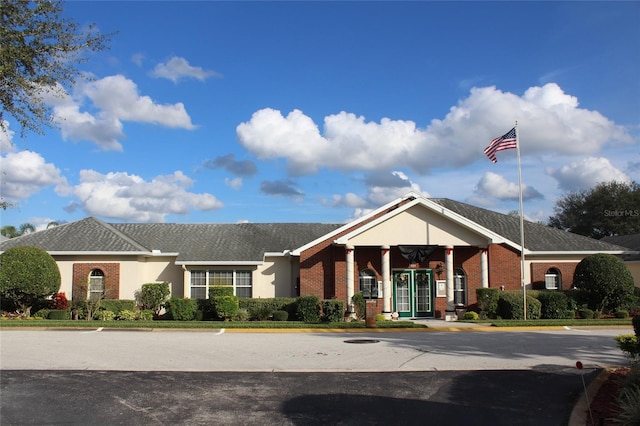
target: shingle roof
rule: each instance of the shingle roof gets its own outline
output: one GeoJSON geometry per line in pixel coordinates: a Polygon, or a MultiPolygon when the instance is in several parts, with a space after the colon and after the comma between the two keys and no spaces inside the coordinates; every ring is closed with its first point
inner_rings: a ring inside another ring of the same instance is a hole
{"type": "MultiPolygon", "coordinates": [[[[624,251],[625,248],[605,241],[593,239],[564,231],[539,223],[524,221],[525,248],[531,251],[573,252],[580,251],[594,252],[599,251],[624,251]]],[[[479,225],[492,231],[519,245],[520,241],[520,218],[496,212],[464,203],[444,198],[435,198],[431,200],[444,207],[471,220],[479,225]]]]}
{"type": "Polygon", "coordinates": [[[295,249],[342,226],[342,224],[300,223],[254,223],[232,224],[175,224],[169,223],[135,224],[130,223],[108,224],[92,217],[8,240],[0,243],[0,252],[16,246],[38,246],[50,252],[86,252],[151,253],[154,249],[167,253],[178,253],[177,262],[215,261],[220,262],[258,262],[264,260],[264,254],[268,252],[282,252],[295,249]]]}
{"type": "MultiPolygon", "coordinates": [[[[601,241],[619,245],[631,249],[631,250],[640,252],[640,233],[634,234],[603,237],[601,241]]],[[[624,257],[625,260],[640,260],[640,254],[632,254],[624,257]]]]}

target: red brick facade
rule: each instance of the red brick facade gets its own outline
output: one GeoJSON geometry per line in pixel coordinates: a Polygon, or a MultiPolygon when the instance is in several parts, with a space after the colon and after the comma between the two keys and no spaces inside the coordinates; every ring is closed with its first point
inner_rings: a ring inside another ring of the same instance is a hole
{"type": "Polygon", "coordinates": [[[560,272],[560,286],[559,290],[569,290],[573,285],[573,276],[577,265],[576,261],[572,263],[537,263],[531,265],[531,280],[533,289],[545,289],[545,274],[552,268],[560,272]]]}
{"type": "Polygon", "coordinates": [[[105,290],[104,299],[119,299],[120,275],[120,263],[74,263],[73,268],[72,299],[77,300],[83,300],[87,299],[87,294],[89,278],[91,271],[96,270],[101,270],[104,274],[104,280],[105,290]]]}

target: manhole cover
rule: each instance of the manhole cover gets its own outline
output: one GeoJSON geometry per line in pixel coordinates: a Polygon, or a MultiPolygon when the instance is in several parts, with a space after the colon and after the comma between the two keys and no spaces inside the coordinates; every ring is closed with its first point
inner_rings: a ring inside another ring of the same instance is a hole
{"type": "Polygon", "coordinates": [[[344,342],[346,343],[359,344],[365,344],[378,343],[379,341],[380,340],[372,339],[353,339],[349,340],[345,340],[344,342]]]}

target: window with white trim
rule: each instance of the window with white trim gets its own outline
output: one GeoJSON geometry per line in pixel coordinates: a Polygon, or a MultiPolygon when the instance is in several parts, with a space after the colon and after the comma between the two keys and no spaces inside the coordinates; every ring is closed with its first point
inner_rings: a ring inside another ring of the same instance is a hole
{"type": "Polygon", "coordinates": [[[467,305],[467,282],[466,275],[465,271],[461,268],[456,268],[454,271],[454,304],[458,306],[467,305]]]}
{"type": "Polygon", "coordinates": [[[545,289],[550,290],[561,290],[561,275],[559,270],[555,268],[550,268],[545,275],[545,289]]]}
{"type": "Polygon", "coordinates": [[[89,279],[88,292],[87,296],[89,300],[101,300],[104,296],[105,285],[104,282],[104,272],[99,269],[95,269],[90,272],[89,279]]]}
{"type": "Polygon", "coordinates": [[[191,277],[190,282],[190,297],[196,299],[204,299],[208,298],[210,287],[233,287],[233,294],[241,298],[252,298],[252,272],[244,270],[190,270],[191,277]]]}
{"type": "Polygon", "coordinates": [[[359,288],[361,292],[365,298],[378,298],[379,294],[378,285],[375,273],[369,269],[365,269],[360,272],[359,277],[359,288]]]}

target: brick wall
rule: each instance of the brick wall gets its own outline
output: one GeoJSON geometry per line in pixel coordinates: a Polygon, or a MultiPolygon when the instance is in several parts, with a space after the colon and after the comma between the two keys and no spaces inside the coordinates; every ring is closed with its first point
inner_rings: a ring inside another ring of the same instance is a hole
{"type": "Polygon", "coordinates": [[[83,300],[87,299],[87,295],[89,276],[92,270],[99,269],[104,273],[104,278],[105,290],[104,299],[119,299],[120,267],[120,263],[73,263],[72,299],[77,300],[83,300]]]}
{"type": "Polygon", "coordinates": [[[489,286],[493,288],[499,288],[504,285],[505,290],[521,290],[520,274],[521,270],[520,253],[511,248],[504,245],[493,244],[488,246],[489,286]]]}
{"type": "Polygon", "coordinates": [[[531,265],[531,271],[532,285],[533,289],[545,289],[545,275],[548,270],[552,268],[557,269],[560,273],[561,278],[560,282],[561,286],[560,290],[569,290],[573,285],[573,276],[578,262],[573,262],[569,263],[536,263],[531,265]]]}

